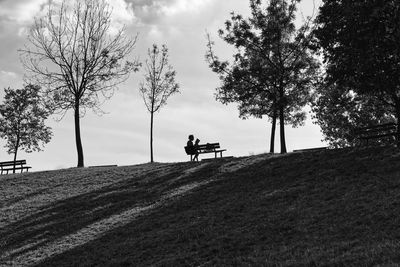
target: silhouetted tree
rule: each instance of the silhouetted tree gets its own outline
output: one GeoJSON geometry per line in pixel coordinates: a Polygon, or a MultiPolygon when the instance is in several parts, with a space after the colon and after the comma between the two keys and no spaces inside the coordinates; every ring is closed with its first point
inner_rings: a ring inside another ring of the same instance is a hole
{"type": "Polygon", "coordinates": [[[213,44],[209,38],[206,57],[212,70],[218,73],[223,85],[218,88],[216,96],[218,100],[225,104],[233,102],[239,103],[240,117],[252,116],[259,117],[266,115],[272,119],[271,144],[271,152],[274,151],[274,139],[276,122],[279,117],[280,129],[281,153],[286,153],[285,124],[290,124],[295,127],[303,124],[306,117],[304,106],[311,101],[311,88],[316,77],[318,66],[317,62],[309,52],[308,48],[310,25],[309,20],[301,27],[297,29],[294,24],[296,10],[296,6],[299,0],[288,1],[282,0],[271,0],[264,6],[261,0],[250,0],[251,18],[245,19],[240,15],[232,14],[231,19],[225,22],[225,30],[219,30],[219,34],[222,39],[236,48],[232,65],[225,61],[220,61],[213,51],[213,44]]]}
{"type": "Polygon", "coordinates": [[[21,57],[35,84],[41,84],[44,88],[44,94],[53,105],[54,111],[64,114],[69,109],[74,109],[75,132],[78,161],[77,167],[84,167],[84,159],[80,131],[80,118],[85,114],[87,107],[99,112],[99,107],[103,100],[111,97],[117,85],[127,79],[130,72],[137,71],[139,65],[137,61],[129,62],[124,60],[134,47],[137,38],[131,39],[124,34],[124,28],[111,31],[111,9],[105,0],[76,0],[71,2],[64,0],[59,7],[55,2],[50,1],[48,12],[44,17],[36,19],[28,37],[30,45],[21,51],[21,57]]]}
{"type": "MultiPolygon", "coordinates": [[[[327,85],[323,82],[317,87],[315,100],[312,105],[313,116],[315,123],[319,125],[324,136],[324,141],[326,141],[333,147],[339,147],[354,146],[359,142],[355,133],[355,129],[367,126],[386,123],[395,121],[395,119],[385,107],[379,103],[376,98],[366,95],[359,94],[347,88],[340,87],[335,84],[327,85]]],[[[375,141],[379,143],[388,142],[387,138],[375,141]]]]}
{"type": "Polygon", "coordinates": [[[156,44],[153,44],[152,48],[148,50],[148,58],[145,63],[145,80],[140,85],[140,90],[145,104],[151,116],[150,127],[150,142],[151,162],[154,162],[153,153],[153,129],[154,113],[160,110],[161,107],[165,106],[169,97],[173,94],[179,92],[179,86],[175,81],[176,72],[173,69],[168,60],[168,49],[164,44],[160,50],[156,44]]]}
{"type": "MultiPolygon", "coordinates": [[[[400,1],[381,1],[377,0],[361,1],[324,0],[316,20],[317,26],[315,33],[317,47],[322,50],[326,64],[326,73],[325,84],[334,85],[368,98],[373,98],[376,109],[382,108],[399,122],[400,116],[400,58],[399,54],[400,32],[400,1]],[[385,107],[377,107],[381,104],[385,107]]],[[[364,111],[367,115],[369,110],[364,111]]],[[[400,126],[398,132],[400,136],[400,126]]]]}
{"type": "MultiPolygon", "coordinates": [[[[265,115],[272,120],[272,126],[270,142],[270,152],[274,154],[274,146],[276,122],[277,118],[276,94],[273,87],[269,86],[268,82],[262,81],[262,77],[267,74],[260,66],[260,61],[256,57],[246,58],[239,53],[235,54],[235,62],[230,68],[227,62],[221,62],[212,50],[214,44],[208,34],[208,50],[206,57],[213,71],[219,74],[222,84],[221,88],[217,88],[217,92],[216,96],[217,100],[225,104],[234,102],[238,104],[239,114],[239,118],[246,119],[252,116],[257,118],[261,118],[265,115]]],[[[250,54],[251,50],[246,52],[250,54]]]]}
{"type": "MultiPolygon", "coordinates": [[[[6,146],[9,154],[14,154],[14,162],[16,161],[18,150],[21,149],[28,153],[34,151],[40,151],[43,145],[49,142],[52,135],[51,128],[45,125],[45,121],[50,113],[47,108],[41,104],[40,95],[39,96],[40,87],[33,85],[27,85],[22,89],[18,89],[14,90],[9,88],[5,90],[4,103],[0,105],[0,137],[6,139],[6,146]]],[[[13,171],[15,174],[15,169],[13,171]]]]}

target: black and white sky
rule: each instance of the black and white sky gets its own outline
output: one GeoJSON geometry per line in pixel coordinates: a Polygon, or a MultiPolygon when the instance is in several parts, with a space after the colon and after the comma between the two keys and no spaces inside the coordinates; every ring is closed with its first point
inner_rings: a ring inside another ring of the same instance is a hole
{"type": "MultiPolygon", "coordinates": [[[[229,59],[233,50],[218,38],[217,32],[229,17],[230,12],[234,11],[245,16],[249,14],[248,0],[108,0],[113,9],[113,21],[117,27],[123,24],[127,26],[127,34],[134,36],[138,34],[137,44],[131,56],[142,61],[146,58],[147,49],[153,44],[166,44],[170,52],[170,61],[176,71],[181,93],[171,97],[166,105],[155,117],[154,148],[155,160],[161,162],[187,161],[183,148],[190,133],[201,139],[201,143],[212,142],[220,142],[222,147],[227,149],[226,155],[243,156],[267,152],[269,148],[270,123],[265,119],[240,119],[235,105],[223,105],[215,100],[214,93],[219,84],[218,77],[209,69],[205,60],[206,44],[206,32],[209,32],[216,43],[215,53],[223,59],[229,59]]],[[[142,71],[131,75],[125,83],[121,84],[112,99],[106,102],[102,107],[106,114],[99,116],[90,112],[82,119],[81,130],[86,166],[108,164],[129,165],[148,162],[150,158],[149,147],[149,137],[150,117],[138,91],[139,84],[143,76],[142,71]]],[[[27,32],[35,16],[40,16],[50,0],[0,0],[0,99],[4,96],[3,88],[22,88],[25,71],[19,59],[18,49],[23,47],[27,42],[27,32]]],[[[45,146],[44,151],[27,154],[22,152],[18,158],[26,159],[33,170],[45,170],[74,167],[77,161],[74,136],[73,113],[69,112],[62,121],[58,122],[52,117],[46,123],[53,128],[54,135],[51,142],[45,146]]],[[[289,151],[293,149],[322,146],[320,129],[308,119],[305,126],[294,129],[287,127],[287,146],[289,151]]],[[[304,16],[311,15],[314,6],[318,7],[320,0],[303,0],[299,7],[304,16]]],[[[3,148],[4,140],[0,140],[0,161],[11,160],[12,156],[7,154],[3,148]]],[[[279,139],[275,145],[279,149],[279,139]]]]}

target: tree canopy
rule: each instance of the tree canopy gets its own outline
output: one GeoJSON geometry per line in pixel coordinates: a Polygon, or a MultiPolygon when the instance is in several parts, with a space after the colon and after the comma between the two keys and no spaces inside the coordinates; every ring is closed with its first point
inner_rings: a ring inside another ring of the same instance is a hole
{"type": "MultiPolygon", "coordinates": [[[[384,106],[380,104],[378,99],[370,96],[357,93],[344,87],[338,86],[335,84],[328,85],[323,82],[316,88],[316,95],[315,100],[312,105],[313,117],[315,123],[319,125],[324,136],[324,141],[328,142],[331,147],[344,147],[357,145],[359,142],[355,133],[357,129],[361,127],[382,124],[395,121],[394,117],[384,106]]],[[[389,139],[377,139],[372,141],[379,143],[388,142],[389,139]]]]}
{"type": "Polygon", "coordinates": [[[52,135],[51,128],[45,125],[45,121],[49,115],[49,111],[42,101],[39,94],[40,90],[39,86],[28,84],[24,88],[15,90],[10,88],[5,89],[5,95],[3,104],[0,105],[0,137],[6,139],[6,146],[9,154],[14,154],[14,161],[16,160],[18,151],[20,148],[26,152],[41,151],[44,144],[50,141],[52,135]]]}
{"type": "Polygon", "coordinates": [[[296,28],[294,23],[296,12],[296,6],[299,1],[271,0],[264,3],[260,0],[250,0],[251,17],[246,19],[241,15],[231,13],[231,19],[225,22],[225,29],[219,31],[220,37],[226,42],[234,46],[236,51],[233,57],[233,62],[221,61],[215,54],[213,50],[213,42],[209,39],[206,57],[212,70],[218,74],[222,85],[217,88],[216,98],[223,103],[238,103],[241,117],[255,116],[261,118],[264,114],[272,120],[271,143],[271,152],[273,152],[275,125],[278,117],[280,122],[281,154],[286,152],[284,125],[289,124],[295,127],[303,123],[306,116],[304,109],[305,105],[311,101],[311,89],[318,70],[318,63],[308,51],[308,33],[311,26],[308,20],[301,28],[296,28]]]}
{"type": "Polygon", "coordinates": [[[317,27],[314,33],[316,46],[321,49],[326,65],[326,75],[324,83],[329,87],[336,87],[347,94],[353,92],[369,105],[362,105],[365,117],[370,114],[371,121],[360,120],[360,124],[372,124],[377,121],[383,120],[387,117],[395,117],[399,122],[400,114],[400,54],[399,50],[400,36],[400,1],[384,1],[374,0],[354,1],[324,0],[316,21],[317,27]],[[383,106],[386,111],[383,115],[379,106],[383,106]],[[367,106],[373,104],[374,110],[367,106]]]}

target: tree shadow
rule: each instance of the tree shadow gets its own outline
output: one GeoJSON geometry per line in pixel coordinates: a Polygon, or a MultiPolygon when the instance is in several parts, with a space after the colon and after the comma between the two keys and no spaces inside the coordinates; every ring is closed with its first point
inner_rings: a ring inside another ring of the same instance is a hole
{"type": "MultiPolygon", "coordinates": [[[[266,158],[259,161],[244,159],[234,159],[226,163],[217,161],[204,164],[190,163],[171,165],[170,169],[162,166],[151,171],[137,172],[118,170],[123,175],[132,175],[126,179],[97,190],[48,205],[38,212],[12,225],[5,234],[9,241],[5,247],[12,251],[8,262],[39,266],[175,266],[206,265],[210,266],[279,265],[289,260],[308,266],[316,262],[334,257],[341,259],[343,251],[351,251],[350,256],[368,264],[369,251],[362,245],[367,242],[379,244],[382,232],[393,233],[397,222],[390,219],[398,215],[398,163],[398,153],[392,158],[391,153],[379,154],[374,150],[350,151],[342,153],[339,149],[317,154],[305,153],[266,158]],[[376,177],[375,172],[385,173],[393,180],[390,184],[376,177]],[[97,228],[102,232],[91,236],[85,236],[85,231],[97,228]],[[371,185],[377,197],[370,199],[371,185]],[[375,236],[369,234],[372,228],[376,232],[375,236]],[[111,224],[113,218],[121,223],[111,224]],[[76,242],[75,238],[82,238],[83,242],[76,242]],[[358,176],[358,169],[364,171],[358,176]],[[24,238],[25,232],[31,235],[24,238]],[[44,252],[43,247],[50,249],[44,252]]],[[[358,263],[348,258],[345,263],[358,263]]],[[[387,256],[391,256],[390,252],[381,252],[387,256]]]]}
{"type": "MultiPolygon", "coordinates": [[[[223,264],[223,262],[212,262],[216,255],[221,259],[233,259],[235,255],[251,253],[251,244],[271,233],[266,232],[262,235],[257,231],[247,231],[244,238],[236,229],[245,229],[255,220],[265,220],[268,214],[253,210],[248,202],[248,196],[242,194],[255,189],[262,190],[258,182],[264,179],[255,176],[255,183],[249,185],[249,180],[244,178],[251,172],[252,166],[245,169],[239,177],[228,173],[220,173],[218,169],[223,163],[216,164],[212,163],[211,167],[198,172],[190,172],[190,178],[182,184],[191,184],[204,181],[206,177],[214,177],[212,184],[204,184],[190,191],[181,198],[173,199],[124,225],[110,230],[97,238],[59,254],[51,256],[40,262],[35,266],[177,266],[181,265],[186,266],[199,265],[210,260],[210,265],[217,264],[223,264]],[[243,217],[236,217],[242,212],[243,217]]],[[[262,166],[263,162],[258,162],[258,166],[262,166]]]]}
{"type": "MultiPolygon", "coordinates": [[[[9,261],[28,254],[46,245],[56,244],[59,240],[78,233],[84,229],[88,229],[98,222],[122,214],[134,214],[140,215],[161,201],[168,200],[165,196],[187,184],[202,180],[204,176],[199,176],[196,172],[184,175],[186,171],[194,167],[194,163],[180,163],[178,164],[153,164],[148,170],[137,172],[133,175],[128,167],[122,167],[118,169],[118,175],[127,175],[128,178],[105,187],[59,201],[53,202],[43,206],[36,212],[27,216],[20,220],[10,224],[0,230],[1,242],[0,250],[4,252],[0,253],[0,261],[9,261]]],[[[217,168],[211,168],[201,175],[214,176],[217,168]]],[[[20,199],[15,199],[5,205],[16,202],[20,199]]],[[[116,223],[110,220],[105,223],[116,223]]],[[[34,194],[39,196],[41,191],[34,194]]]]}

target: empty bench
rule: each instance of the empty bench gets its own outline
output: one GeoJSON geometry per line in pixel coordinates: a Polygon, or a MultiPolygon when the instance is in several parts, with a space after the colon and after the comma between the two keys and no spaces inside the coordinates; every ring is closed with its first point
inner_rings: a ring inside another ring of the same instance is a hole
{"type": "Polygon", "coordinates": [[[364,141],[368,146],[368,141],[371,139],[376,139],[388,137],[395,137],[397,140],[397,124],[395,123],[387,123],[385,124],[377,125],[359,128],[357,128],[354,132],[356,137],[361,141],[364,141]]]}
{"type": "MultiPolygon", "coordinates": [[[[218,143],[208,143],[206,144],[201,144],[196,147],[197,151],[199,154],[214,153],[216,159],[218,155],[219,154],[222,159],[222,152],[226,151],[226,149],[220,149],[220,144],[218,143]]],[[[185,146],[185,151],[187,155],[190,155],[191,162],[194,155],[188,148],[189,147],[185,146]]]]}
{"type": "Polygon", "coordinates": [[[14,172],[14,170],[20,170],[22,174],[23,170],[29,171],[28,170],[32,167],[26,166],[26,160],[17,160],[16,162],[12,161],[0,162],[1,174],[1,175],[5,174],[3,173],[8,174],[10,170],[11,171],[14,172]]]}

